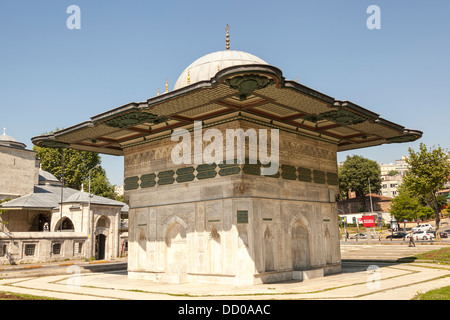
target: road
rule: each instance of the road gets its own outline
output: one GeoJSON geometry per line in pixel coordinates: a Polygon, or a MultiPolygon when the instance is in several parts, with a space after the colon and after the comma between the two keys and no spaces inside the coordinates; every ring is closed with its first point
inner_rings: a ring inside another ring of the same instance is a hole
{"type": "MultiPolygon", "coordinates": [[[[385,238],[393,233],[384,230],[379,238],[379,232],[376,232],[376,236],[370,240],[374,243],[392,243],[405,244],[409,243],[409,239],[404,240],[400,238],[401,239],[387,239],[385,238]]],[[[341,240],[341,244],[346,242],[353,243],[368,243],[369,240],[365,239],[351,239],[356,234],[350,234],[348,240],[341,240]]],[[[450,237],[450,226],[446,224],[446,225],[440,227],[440,232],[446,232],[450,237]]],[[[415,240],[416,243],[426,243],[430,244],[432,243],[436,243],[435,239],[431,240],[415,240]]],[[[441,238],[442,244],[450,244],[450,238],[441,238]]],[[[407,229],[406,231],[407,233],[411,230],[407,229]]],[[[403,229],[399,230],[403,232],[403,229]]]]}

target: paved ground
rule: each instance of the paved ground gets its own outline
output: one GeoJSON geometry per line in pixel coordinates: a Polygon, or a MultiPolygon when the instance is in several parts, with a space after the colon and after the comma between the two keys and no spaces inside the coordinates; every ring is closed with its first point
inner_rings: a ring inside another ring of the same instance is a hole
{"type": "Polygon", "coordinates": [[[58,266],[59,274],[52,275],[49,267],[47,275],[36,277],[17,277],[0,279],[0,291],[17,292],[63,299],[78,300],[128,299],[135,300],[229,300],[300,299],[315,300],[323,299],[354,300],[409,300],[418,293],[445,286],[450,286],[450,265],[442,265],[427,263],[400,263],[394,262],[399,258],[440,248],[436,245],[419,244],[415,247],[399,244],[386,245],[374,244],[349,244],[341,243],[342,261],[342,273],[321,278],[301,282],[295,281],[247,286],[188,284],[160,284],[147,281],[128,279],[125,270],[83,273],[85,265],[58,266]]]}

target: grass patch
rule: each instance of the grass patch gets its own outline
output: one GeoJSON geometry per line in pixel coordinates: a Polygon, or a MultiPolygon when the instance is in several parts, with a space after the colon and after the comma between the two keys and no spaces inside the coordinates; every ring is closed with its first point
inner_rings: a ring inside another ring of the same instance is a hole
{"type": "Polygon", "coordinates": [[[418,260],[429,260],[446,263],[450,263],[450,247],[446,248],[443,248],[420,254],[413,256],[418,260]]]}
{"type": "Polygon", "coordinates": [[[450,286],[446,286],[448,287],[445,287],[429,291],[425,293],[418,294],[413,300],[450,300],[450,286]]]}
{"type": "Polygon", "coordinates": [[[9,292],[4,292],[0,291],[0,300],[61,300],[59,299],[46,297],[30,295],[26,294],[21,294],[9,292]]]}

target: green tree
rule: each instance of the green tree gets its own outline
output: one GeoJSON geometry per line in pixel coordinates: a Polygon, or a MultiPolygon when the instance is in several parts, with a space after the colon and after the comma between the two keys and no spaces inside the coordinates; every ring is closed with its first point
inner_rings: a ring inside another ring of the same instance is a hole
{"type": "Polygon", "coordinates": [[[339,184],[341,196],[345,192],[347,198],[348,196],[348,191],[351,190],[355,192],[357,197],[360,197],[363,210],[367,211],[365,199],[365,195],[369,193],[369,179],[370,181],[370,191],[373,195],[379,193],[381,189],[381,173],[379,165],[375,161],[356,155],[348,156],[339,171],[339,184]]]}
{"type": "Polygon", "coordinates": [[[417,197],[412,196],[410,192],[409,192],[403,185],[399,187],[399,192],[397,196],[392,199],[390,207],[390,213],[399,221],[407,220],[411,221],[415,220],[420,216],[420,212],[422,208],[420,201],[417,197]]]}
{"type": "Polygon", "coordinates": [[[395,176],[399,174],[400,173],[396,170],[390,170],[388,173],[389,176],[395,176]]]}
{"type": "Polygon", "coordinates": [[[418,217],[423,220],[427,220],[433,217],[434,216],[434,212],[432,208],[425,206],[420,209],[420,211],[418,217]]]}
{"type": "MultiPolygon", "coordinates": [[[[112,186],[106,176],[106,173],[104,169],[99,166],[92,171],[91,176],[91,193],[100,196],[112,199],[115,199],[114,186],[112,186]]],[[[83,189],[85,192],[89,192],[89,177],[86,177],[83,183],[83,189]]]]}
{"type": "MultiPolygon", "coordinates": [[[[0,205],[5,202],[7,202],[11,200],[12,199],[2,199],[4,200],[0,200],[0,205]]],[[[8,210],[4,210],[0,209],[0,215],[4,212],[8,210]]],[[[8,223],[0,220],[1,225],[2,224],[6,224],[5,225],[8,223]]]]}
{"type": "Polygon", "coordinates": [[[41,165],[42,169],[51,173],[60,180],[62,178],[63,168],[64,170],[64,185],[74,189],[81,190],[81,187],[84,183],[84,190],[88,192],[88,182],[89,170],[93,169],[91,173],[91,193],[109,198],[114,199],[114,188],[107,179],[105,170],[100,166],[101,162],[101,157],[97,153],[85,151],[81,151],[69,149],[64,149],[46,148],[35,146],[32,149],[37,152],[37,157],[41,159],[41,165]]]}
{"type": "Polygon", "coordinates": [[[412,195],[422,196],[426,204],[433,210],[436,221],[436,240],[440,241],[439,233],[441,202],[438,198],[437,193],[439,190],[443,189],[445,182],[450,178],[450,163],[446,152],[440,147],[427,149],[426,145],[421,142],[418,153],[411,148],[409,148],[409,156],[407,160],[409,167],[403,180],[403,184],[409,191],[412,195]]]}

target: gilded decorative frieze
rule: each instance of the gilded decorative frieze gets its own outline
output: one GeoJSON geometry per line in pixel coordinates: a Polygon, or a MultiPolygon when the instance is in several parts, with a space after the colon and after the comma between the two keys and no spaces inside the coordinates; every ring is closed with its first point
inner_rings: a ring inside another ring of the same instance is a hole
{"type": "Polygon", "coordinates": [[[349,125],[361,123],[367,120],[367,119],[354,113],[344,109],[337,109],[339,110],[334,110],[326,112],[320,114],[320,116],[328,120],[330,120],[339,124],[344,125],[349,125]]]}
{"type": "Polygon", "coordinates": [[[239,90],[240,93],[239,98],[241,100],[246,100],[247,98],[253,91],[267,87],[269,84],[273,84],[274,80],[263,76],[250,74],[249,75],[237,76],[231,79],[226,79],[226,83],[233,89],[239,90]]]}
{"type": "Polygon", "coordinates": [[[118,128],[128,128],[140,124],[144,123],[155,124],[167,121],[167,117],[161,117],[157,115],[146,112],[135,111],[128,113],[103,122],[107,126],[118,128]]]}

